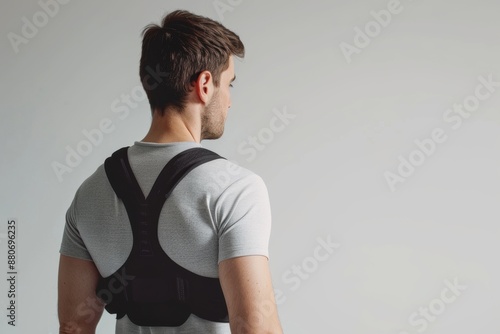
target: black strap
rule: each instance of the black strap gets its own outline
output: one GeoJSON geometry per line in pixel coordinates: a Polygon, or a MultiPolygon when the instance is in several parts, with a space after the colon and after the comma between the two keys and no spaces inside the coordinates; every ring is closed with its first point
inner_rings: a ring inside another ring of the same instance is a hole
{"type": "Polygon", "coordinates": [[[111,158],[106,159],[105,164],[106,173],[113,189],[119,198],[124,199],[128,197],[136,200],[140,202],[145,201],[150,201],[160,197],[167,198],[178,183],[194,168],[206,162],[216,159],[223,158],[214,152],[204,148],[196,147],[185,150],[173,157],[166,165],[160,173],[151,190],[146,199],[133,173],[129,162],[127,153],[128,147],[124,147],[113,153],[111,158]]]}
{"type": "Polygon", "coordinates": [[[202,164],[215,159],[222,158],[217,154],[209,150],[202,148],[191,148],[180,153],[173,159],[169,162],[159,175],[148,196],[148,200],[155,198],[168,198],[172,191],[183,178],[186,175],[193,169],[202,164]]]}
{"type": "Polygon", "coordinates": [[[150,257],[162,252],[157,235],[157,229],[159,216],[164,203],[178,183],[194,168],[204,163],[221,157],[216,153],[204,148],[196,147],[185,150],[173,157],[161,171],[146,199],[133,173],[128,158],[126,146],[114,153],[111,158],[106,160],[105,167],[107,175],[116,194],[124,203],[130,220],[134,238],[134,247],[139,249],[137,254],[143,257],[150,257]]]}

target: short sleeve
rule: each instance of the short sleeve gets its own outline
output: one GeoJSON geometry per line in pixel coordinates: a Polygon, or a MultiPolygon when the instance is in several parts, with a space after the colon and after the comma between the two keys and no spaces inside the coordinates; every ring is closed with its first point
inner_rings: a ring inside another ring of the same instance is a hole
{"type": "Polygon", "coordinates": [[[218,232],[219,240],[219,246],[218,263],[228,258],[251,255],[262,255],[269,258],[268,247],[271,230],[271,212],[269,198],[267,188],[261,177],[255,174],[251,174],[239,179],[226,188],[221,194],[217,200],[216,205],[216,216],[219,223],[219,228],[218,232]]]}
{"type": "Polygon", "coordinates": [[[77,217],[76,204],[77,200],[78,192],[77,193],[66,213],[66,220],[60,251],[62,255],[88,260],[92,260],[92,259],[82,239],[77,227],[77,217]]]}

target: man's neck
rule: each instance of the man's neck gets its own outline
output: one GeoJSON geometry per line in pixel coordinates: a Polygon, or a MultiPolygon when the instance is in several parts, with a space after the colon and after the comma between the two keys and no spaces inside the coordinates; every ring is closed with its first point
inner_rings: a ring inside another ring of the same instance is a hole
{"type": "Polygon", "coordinates": [[[175,112],[166,114],[162,116],[155,112],[153,115],[151,126],[146,136],[142,141],[145,142],[159,143],[180,142],[195,142],[200,143],[201,139],[200,130],[200,124],[194,119],[190,119],[175,112]]]}

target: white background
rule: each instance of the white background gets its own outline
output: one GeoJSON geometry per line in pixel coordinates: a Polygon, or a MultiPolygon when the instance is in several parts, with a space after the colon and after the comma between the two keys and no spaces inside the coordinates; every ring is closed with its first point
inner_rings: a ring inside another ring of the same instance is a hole
{"type": "MultiPolygon", "coordinates": [[[[456,127],[444,118],[447,110],[473,96],[480,76],[500,81],[499,2],[490,0],[449,1],[402,0],[384,28],[376,22],[373,13],[388,9],[388,1],[174,1],[70,1],[23,43],[15,47],[8,36],[22,36],[23,16],[31,23],[43,7],[36,1],[1,1],[1,80],[0,93],[1,109],[0,264],[6,273],[6,224],[9,217],[18,219],[18,315],[16,328],[7,325],[6,309],[8,285],[5,279],[0,280],[1,333],[57,333],[57,267],[65,213],[78,186],[116,149],[142,139],[151,123],[147,98],[128,108],[128,115],[114,112],[111,106],[127,106],[119,99],[139,86],[140,31],[149,23],[158,23],[166,12],[183,8],[219,21],[239,35],[246,48],[246,58],[235,61],[237,79],[232,90],[232,103],[223,137],[216,141],[205,141],[201,144],[261,175],[268,187],[274,217],[270,249],[274,286],[280,292],[279,311],[285,333],[458,333],[500,333],[499,240],[500,86],[456,127]],[[54,163],[66,164],[68,148],[76,150],[86,138],[82,131],[96,129],[103,119],[111,119],[113,130],[59,180],[53,167],[54,163]],[[391,189],[385,172],[397,174],[401,159],[418,158],[416,140],[429,139],[434,128],[441,128],[446,138],[406,176],[391,189]],[[341,244],[325,261],[313,259],[320,238],[341,244]],[[440,302],[446,279],[467,287],[449,303],[440,302]],[[277,112],[294,115],[280,132],[266,130],[277,112]],[[264,145],[251,160],[249,136],[263,137],[264,145]],[[361,44],[358,29],[372,28],[368,46],[361,44]],[[432,321],[420,315],[421,308],[433,306],[432,321]],[[341,47],[349,43],[358,50],[347,58],[341,47]],[[302,267],[302,275],[292,272],[294,265],[302,267]],[[215,9],[226,2],[226,12],[215,9]]],[[[114,333],[114,316],[103,314],[97,333],[114,333]]]]}

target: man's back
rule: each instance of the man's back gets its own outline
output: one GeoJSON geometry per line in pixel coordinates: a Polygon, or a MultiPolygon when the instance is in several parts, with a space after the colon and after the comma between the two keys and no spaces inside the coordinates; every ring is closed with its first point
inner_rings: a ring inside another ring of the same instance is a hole
{"type": "MultiPolygon", "coordinates": [[[[271,224],[269,201],[266,187],[259,176],[224,159],[216,159],[195,168],[178,184],[163,206],[158,225],[158,235],[162,248],[172,260],[192,272],[205,277],[218,277],[218,263],[226,259],[239,256],[252,255],[268,256],[268,246],[271,224]]],[[[132,232],[125,207],[115,196],[102,165],[80,187],[67,214],[67,224],[60,253],[68,256],[92,260],[103,277],[110,276],[126,261],[132,247],[132,232]]],[[[181,142],[164,144],[137,142],[127,150],[131,167],[144,195],[148,194],[159,173],[169,160],[179,153],[189,148],[202,146],[194,142],[181,142]]],[[[184,325],[167,331],[163,329],[147,329],[146,333],[229,333],[229,324],[210,322],[191,315],[184,325]]],[[[117,333],[143,333],[140,328],[125,317],[117,321],[117,333]]]]}

